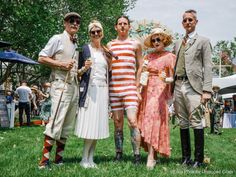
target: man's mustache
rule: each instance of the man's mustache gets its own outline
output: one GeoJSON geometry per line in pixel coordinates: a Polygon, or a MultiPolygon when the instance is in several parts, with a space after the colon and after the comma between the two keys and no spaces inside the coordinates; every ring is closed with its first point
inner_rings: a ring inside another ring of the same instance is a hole
{"type": "Polygon", "coordinates": [[[71,24],[70,27],[74,28],[78,28],[78,25],[71,24]]]}

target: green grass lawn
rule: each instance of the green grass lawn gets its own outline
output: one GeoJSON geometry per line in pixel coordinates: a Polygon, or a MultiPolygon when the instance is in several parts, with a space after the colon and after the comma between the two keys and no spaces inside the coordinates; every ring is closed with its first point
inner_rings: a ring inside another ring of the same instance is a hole
{"type": "MultiPolygon", "coordinates": [[[[133,157],[131,147],[128,127],[126,122],[125,127],[124,156],[124,161],[120,163],[116,163],[112,161],[115,154],[114,152],[113,131],[113,122],[110,120],[110,138],[98,141],[98,142],[95,154],[95,161],[98,165],[99,169],[84,169],[80,167],[79,163],[81,159],[83,140],[78,138],[73,135],[69,139],[64,154],[65,165],[59,167],[52,165],[52,170],[39,170],[37,166],[42,154],[43,136],[44,127],[37,126],[8,129],[0,129],[0,176],[3,177],[13,176],[32,177],[44,176],[61,177],[73,177],[85,176],[92,177],[101,176],[105,177],[110,176],[130,176],[128,177],[140,176],[150,177],[163,176],[236,176],[236,129],[224,129],[221,136],[212,135],[208,134],[209,129],[205,129],[205,155],[210,158],[210,164],[208,164],[206,168],[194,170],[195,169],[183,167],[179,165],[181,154],[179,134],[179,128],[171,129],[171,140],[172,154],[169,159],[161,158],[154,170],[150,171],[146,170],[146,158],[147,154],[142,150],[142,164],[138,166],[132,164],[133,157]]],[[[51,160],[54,160],[55,149],[53,149],[51,156],[51,160]]]]}

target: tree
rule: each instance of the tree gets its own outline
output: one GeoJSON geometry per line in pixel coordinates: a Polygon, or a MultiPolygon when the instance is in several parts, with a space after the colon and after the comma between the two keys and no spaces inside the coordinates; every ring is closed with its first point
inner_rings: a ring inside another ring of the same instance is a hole
{"type": "Polygon", "coordinates": [[[232,63],[232,59],[236,57],[236,37],[231,41],[220,41],[214,46],[213,51],[213,62],[215,65],[214,69],[213,71],[215,75],[219,75],[219,68],[220,66],[222,71],[221,75],[222,77],[226,76],[231,75],[234,73],[233,69],[231,65],[228,65],[228,63],[222,60],[221,59],[221,53],[225,51],[226,52],[227,52],[232,63]]]}
{"type": "MultiPolygon", "coordinates": [[[[22,54],[37,61],[39,51],[43,48],[50,37],[54,34],[62,32],[63,28],[63,18],[64,14],[70,11],[78,12],[82,18],[81,28],[78,34],[79,38],[79,46],[88,41],[88,37],[87,26],[92,19],[100,20],[103,25],[105,34],[104,44],[115,37],[114,24],[116,18],[134,7],[136,0],[105,0],[101,1],[87,0],[39,0],[35,1],[31,0],[1,0],[0,9],[0,39],[6,41],[12,42],[13,44],[12,48],[22,54]]],[[[30,82],[35,82],[39,77],[48,78],[50,71],[46,66],[42,66],[32,72],[32,67],[22,66],[28,74],[25,79],[31,78],[30,82]]],[[[13,65],[11,75],[16,71],[15,66],[13,65]]]]}

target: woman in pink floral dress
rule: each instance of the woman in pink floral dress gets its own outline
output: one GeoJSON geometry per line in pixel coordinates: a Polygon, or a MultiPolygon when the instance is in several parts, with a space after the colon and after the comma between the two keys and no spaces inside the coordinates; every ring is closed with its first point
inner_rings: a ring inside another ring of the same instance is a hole
{"type": "Polygon", "coordinates": [[[168,109],[167,102],[171,97],[171,84],[173,81],[173,70],[175,62],[176,56],[173,54],[165,50],[165,47],[172,43],[172,37],[165,31],[161,28],[156,28],[152,30],[150,35],[146,38],[144,43],[147,47],[156,49],[154,51],[146,55],[144,59],[148,64],[144,65],[143,69],[148,71],[148,78],[147,85],[143,86],[142,93],[142,100],[139,107],[138,121],[139,127],[141,131],[142,141],[142,145],[147,152],[148,150],[147,167],[149,169],[153,169],[156,163],[155,154],[158,153],[166,157],[170,157],[170,142],[168,120],[168,109]]]}

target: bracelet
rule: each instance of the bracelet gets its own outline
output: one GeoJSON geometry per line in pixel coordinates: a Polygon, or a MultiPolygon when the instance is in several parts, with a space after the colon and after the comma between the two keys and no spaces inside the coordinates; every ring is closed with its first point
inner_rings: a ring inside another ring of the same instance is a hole
{"type": "Polygon", "coordinates": [[[78,74],[82,75],[83,74],[88,70],[84,67],[82,67],[82,68],[78,70],[78,74]]]}

